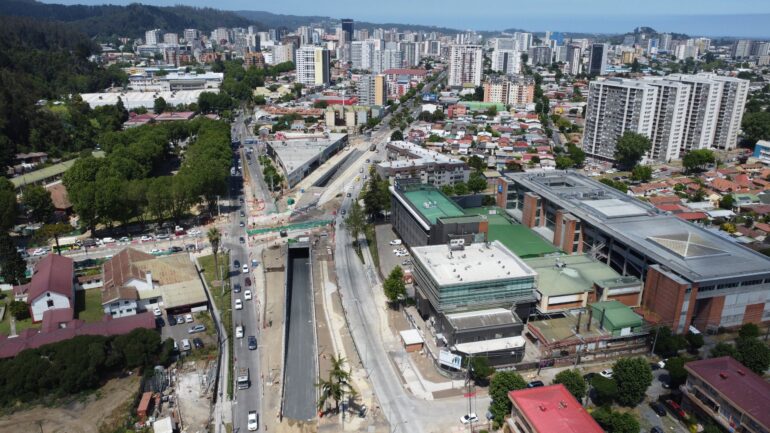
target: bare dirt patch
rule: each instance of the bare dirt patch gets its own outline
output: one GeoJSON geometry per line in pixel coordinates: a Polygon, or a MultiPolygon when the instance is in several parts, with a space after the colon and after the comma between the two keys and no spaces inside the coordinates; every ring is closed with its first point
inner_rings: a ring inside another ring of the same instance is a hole
{"type": "Polygon", "coordinates": [[[99,433],[99,429],[102,424],[110,424],[125,415],[125,406],[132,402],[139,388],[140,377],[135,375],[129,377],[111,380],[98,390],[83,400],[75,401],[59,407],[49,408],[40,406],[13,413],[0,418],[0,432],[34,432],[55,433],[99,433]]]}

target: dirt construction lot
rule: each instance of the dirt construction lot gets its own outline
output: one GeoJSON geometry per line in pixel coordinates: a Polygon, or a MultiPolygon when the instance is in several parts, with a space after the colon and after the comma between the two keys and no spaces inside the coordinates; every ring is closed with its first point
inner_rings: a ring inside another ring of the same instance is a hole
{"type": "Polygon", "coordinates": [[[103,387],[83,400],[78,400],[62,406],[53,408],[36,407],[0,417],[0,432],[4,433],[19,432],[71,433],[98,433],[100,424],[114,422],[117,417],[123,416],[126,412],[122,409],[132,398],[138,390],[140,377],[135,376],[111,380],[103,387]]]}

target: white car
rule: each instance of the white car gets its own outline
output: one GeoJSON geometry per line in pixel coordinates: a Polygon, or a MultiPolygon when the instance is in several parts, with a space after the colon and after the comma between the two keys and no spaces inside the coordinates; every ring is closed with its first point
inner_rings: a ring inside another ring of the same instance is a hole
{"type": "Polygon", "coordinates": [[[37,249],[33,251],[32,255],[35,256],[42,256],[47,254],[47,250],[44,248],[37,248],[37,249]]]}
{"type": "Polygon", "coordinates": [[[190,313],[186,314],[184,318],[186,323],[192,323],[194,321],[193,318],[192,314],[188,314],[190,313]]]}
{"type": "Polygon", "coordinates": [[[479,420],[476,414],[475,413],[471,413],[461,417],[460,420],[462,424],[466,424],[478,422],[479,420]]]}
{"type": "Polygon", "coordinates": [[[613,377],[613,370],[611,369],[604,369],[599,373],[600,375],[601,376],[605,378],[610,379],[613,377]]]}
{"type": "Polygon", "coordinates": [[[105,244],[115,243],[116,241],[114,238],[110,237],[106,237],[101,239],[102,243],[105,244]]]}
{"type": "Polygon", "coordinates": [[[244,264],[242,268],[242,272],[245,274],[247,274],[249,271],[248,265],[246,264],[244,264]]]}
{"type": "Polygon", "coordinates": [[[194,229],[187,231],[187,234],[191,236],[197,236],[201,234],[201,231],[197,229],[194,229]]]}
{"type": "Polygon", "coordinates": [[[140,239],[140,242],[146,242],[151,241],[153,240],[152,236],[147,235],[143,235],[140,239]]]}
{"type": "Polygon", "coordinates": [[[394,246],[397,245],[401,245],[402,243],[403,242],[399,239],[395,239],[395,240],[390,241],[390,245],[394,246]]]}
{"type": "Polygon", "coordinates": [[[235,308],[236,310],[240,310],[244,307],[243,306],[241,299],[236,299],[235,302],[235,308]]]}
{"type": "Polygon", "coordinates": [[[244,299],[247,300],[251,300],[252,298],[252,294],[250,290],[246,290],[244,293],[244,299]]]}
{"type": "Polygon", "coordinates": [[[238,325],[236,328],[236,338],[243,338],[244,336],[244,329],[242,325],[238,325]]]}
{"type": "Polygon", "coordinates": [[[156,317],[158,317],[162,316],[162,312],[160,308],[156,306],[156,307],[153,308],[153,312],[156,317]]]}
{"type": "Polygon", "coordinates": [[[257,412],[255,411],[249,411],[248,416],[248,420],[247,425],[248,431],[256,431],[258,428],[258,419],[257,412]]]}

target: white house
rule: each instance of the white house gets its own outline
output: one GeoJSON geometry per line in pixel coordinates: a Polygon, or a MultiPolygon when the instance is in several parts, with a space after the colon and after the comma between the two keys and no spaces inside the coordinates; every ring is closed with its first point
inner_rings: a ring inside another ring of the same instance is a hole
{"type": "Polygon", "coordinates": [[[14,287],[14,295],[16,300],[21,300],[28,303],[33,322],[42,322],[45,311],[57,309],[73,309],[75,304],[75,287],[73,259],[50,253],[36,264],[34,273],[29,284],[14,287]]]}

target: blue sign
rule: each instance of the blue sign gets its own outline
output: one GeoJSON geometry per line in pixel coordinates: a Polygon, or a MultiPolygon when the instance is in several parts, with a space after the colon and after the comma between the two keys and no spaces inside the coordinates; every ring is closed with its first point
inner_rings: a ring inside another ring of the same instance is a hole
{"type": "Polygon", "coordinates": [[[498,193],[502,193],[503,191],[503,187],[502,185],[498,185],[498,193]]]}

